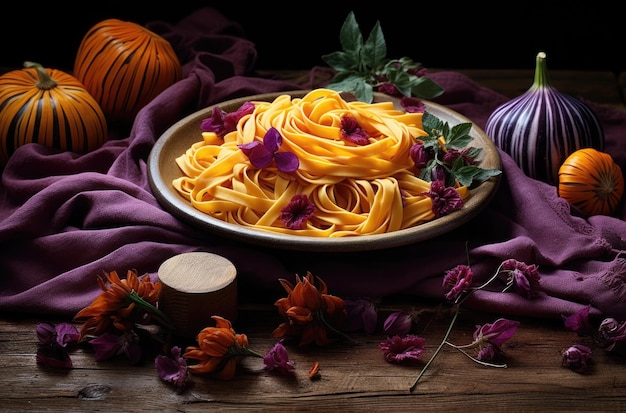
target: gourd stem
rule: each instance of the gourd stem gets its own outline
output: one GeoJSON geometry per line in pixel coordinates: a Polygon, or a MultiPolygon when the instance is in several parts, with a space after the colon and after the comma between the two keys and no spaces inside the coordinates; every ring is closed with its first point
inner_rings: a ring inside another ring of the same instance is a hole
{"type": "Polygon", "coordinates": [[[37,87],[42,90],[49,90],[54,88],[57,86],[57,82],[51,78],[49,74],[41,64],[33,62],[27,61],[22,65],[26,68],[35,68],[37,72],[39,80],[37,84],[37,87]]]}
{"type": "Polygon", "coordinates": [[[533,84],[531,88],[532,90],[536,90],[542,88],[551,87],[551,85],[547,70],[546,53],[544,52],[539,52],[536,57],[536,62],[534,78],[533,84]]]}

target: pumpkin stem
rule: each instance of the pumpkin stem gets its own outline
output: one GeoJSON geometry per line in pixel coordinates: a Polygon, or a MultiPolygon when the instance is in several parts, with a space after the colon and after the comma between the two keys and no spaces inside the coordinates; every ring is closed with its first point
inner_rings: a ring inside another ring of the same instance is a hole
{"type": "Polygon", "coordinates": [[[38,84],[37,82],[37,87],[42,90],[49,90],[54,88],[57,86],[57,82],[53,79],[41,64],[33,62],[27,61],[22,65],[26,68],[35,68],[37,72],[39,79],[38,84]]]}
{"type": "Polygon", "coordinates": [[[547,71],[546,52],[539,52],[536,57],[536,64],[535,69],[534,80],[530,90],[536,90],[538,89],[551,87],[551,83],[547,71]]]}

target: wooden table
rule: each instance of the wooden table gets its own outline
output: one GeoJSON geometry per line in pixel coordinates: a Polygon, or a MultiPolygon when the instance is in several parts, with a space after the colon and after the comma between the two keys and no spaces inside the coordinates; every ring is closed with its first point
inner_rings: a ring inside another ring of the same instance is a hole
{"type": "MultiPolygon", "coordinates": [[[[356,344],[342,343],[323,348],[304,349],[289,345],[287,350],[296,367],[296,378],[289,378],[266,372],[261,359],[245,359],[233,381],[221,381],[201,376],[193,376],[193,386],[180,395],[159,379],[152,363],[130,367],[124,358],[97,363],[90,349],[79,349],[72,353],[74,370],[56,370],[40,367],[35,362],[37,343],[34,326],[40,322],[68,321],[3,313],[0,317],[0,411],[12,412],[23,411],[133,411],[267,411],[271,412],[370,411],[402,412],[409,411],[494,411],[609,412],[626,410],[626,359],[594,348],[591,373],[582,375],[561,366],[561,354],[569,346],[581,340],[559,320],[523,319],[517,333],[504,347],[508,368],[488,368],[477,365],[458,352],[448,347],[443,350],[412,393],[408,390],[422,366],[399,366],[386,363],[378,346],[384,337],[379,335],[352,334],[356,344]],[[307,370],[315,360],[321,363],[321,379],[309,380],[307,370]]],[[[626,77],[606,72],[583,72],[555,71],[550,73],[554,84],[561,91],[625,110],[623,94],[626,77]]],[[[272,303],[254,305],[243,302],[235,327],[237,332],[247,334],[252,348],[264,354],[275,342],[270,333],[281,322],[272,303]]],[[[530,86],[533,72],[466,70],[467,74],[484,85],[511,97],[517,96],[530,86]]],[[[450,338],[454,344],[470,343],[475,324],[494,321],[499,315],[462,312],[450,338]]],[[[426,340],[425,362],[440,342],[450,320],[425,317],[416,327],[426,340]]],[[[388,307],[386,311],[415,305],[428,309],[436,309],[436,303],[398,302],[396,307],[388,307]]]]}

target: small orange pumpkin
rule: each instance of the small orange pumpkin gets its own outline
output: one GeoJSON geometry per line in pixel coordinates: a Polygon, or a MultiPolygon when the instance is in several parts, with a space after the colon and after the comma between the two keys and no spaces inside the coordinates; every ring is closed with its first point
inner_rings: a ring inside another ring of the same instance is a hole
{"type": "Polygon", "coordinates": [[[100,147],[107,139],[107,124],[103,111],[95,100],[75,77],[57,69],[47,69],[38,63],[24,62],[24,68],[3,73],[0,78],[0,165],[4,166],[10,157],[18,147],[28,143],[38,143],[46,146],[79,153],[85,153],[100,147]]]}
{"type": "Polygon", "coordinates": [[[182,66],[171,44],[161,36],[136,23],[114,19],[106,19],[96,24],[85,34],[78,49],[74,64],[74,74],[99,103],[108,119],[113,122],[125,123],[133,120],[138,111],[164,90],[182,78],[182,66]]]}
{"type": "Polygon", "coordinates": [[[623,195],[624,189],[624,180],[622,170],[614,161],[610,154],[591,148],[583,148],[574,152],[564,161],[559,170],[559,177],[558,194],[587,216],[598,215],[610,215],[615,213],[623,195]]]}

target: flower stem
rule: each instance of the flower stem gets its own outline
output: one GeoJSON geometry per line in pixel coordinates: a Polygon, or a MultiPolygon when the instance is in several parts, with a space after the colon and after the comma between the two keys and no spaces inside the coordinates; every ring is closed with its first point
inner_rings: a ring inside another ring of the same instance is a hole
{"type": "Polygon", "coordinates": [[[162,325],[172,331],[175,329],[174,325],[164,313],[156,307],[145,300],[138,295],[136,291],[132,290],[128,295],[129,299],[134,302],[140,306],[149,310],[153,313],[153,317],[159,321],[162,325]]]}
{"type": "Polygon", "coordinates": [[[409,389],[411,393],[415,390],[419,381],[426,371],[430,365],[434,360],[442,349],[444,345],[445,345],[454,325],[459,313],[459,309],[457,304],[456,308],[457,307],[453,317],[443,339],[440,344],[426,364],[422,369],[420,373],[412,385],[409,389]]]}
{"type": "Polygon", "coordinates": [[[475,344],[473,343],[468,345],[462,346],[458,346],[446,341],[445,343],[450,346],[454,348],[463,354],[470,359],[478,364],[488,367],[503,368],[508,368],[507,364],[496,364],[485,362],[469,355],[465,350],[464,352],[464,348],[468,348],[473,346],[475,344]]]}
{"type": "Polygon", "coordinates": [[[327,329],[342,337],[344,339],[352,343],[353,344],[357,344],[354,340],[345,334],[338,330],[328,323],[321,313],[320,313],[318,318],[327,329]]]}

